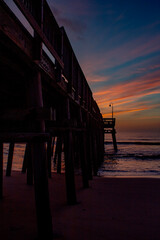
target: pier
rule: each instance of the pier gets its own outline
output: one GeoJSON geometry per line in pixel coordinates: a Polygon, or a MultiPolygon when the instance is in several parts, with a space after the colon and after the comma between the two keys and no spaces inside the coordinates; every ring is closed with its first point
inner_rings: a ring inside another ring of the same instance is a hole
{"type": "Polygon", "coordinates": [[[112,139],[115,152],[116,150],[117,152],[117,145],[116,136],[115,121],[117,119],[113,118],[103,118],[104,126],[104,134],[110,134],[112,135],[112,139]]]}
{"type": "Polygon", "coordinates": [[[97,174],[98,168],[103,160],[104,148],[104,126],[103,119],[97,104],[93,98],[91,90],[76,57],[64,28],[58,26],[57,22],[46,0],[41,0],[37,1],[31,0],[12,0],[31,27],[29,32],[24,23],[18,19],[14,13],[5,2],[6,1],[0,0],[0,55],[1,76],[0,85],[0,199],[3,199],[3,143],[10,143],[6,176],[11,176],[12,164],[15,143],[26,143],[26,148],[22,170],[23,173],[27,172],[27,184],[34,185],[38,235],[42,239],[52,239],[53,233],[49,197],[48,180],[51,176],[51,159],[55,136],[57,139],[57,172],[61,173],[61,161],[62,145],[64,146],[65,166],[65,177],[67,201],[68,204],[77,204],[75,181],[74,166],[76,161],[80,162],[82,177],[82,184],[84,188],[89,187],[89,180],[91,180],[93,175],[97,174]]]}

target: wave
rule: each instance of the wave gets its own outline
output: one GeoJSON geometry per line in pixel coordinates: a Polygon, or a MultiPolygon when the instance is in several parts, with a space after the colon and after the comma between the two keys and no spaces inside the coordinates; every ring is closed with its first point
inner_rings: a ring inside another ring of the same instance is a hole
{"type": "MultiPolygon", "coordinates": [[[[120,145],[121,144],[126,144],[141,145],[160,145],[160,142],[147,142],[135,141],[137,142],[133,141],[128,142],[130,141],[122,141],[124,142],[121,141],[116,143],[120,145]]],[[[113,144],[113,142],[107,141],[105,141],[104,144],[113,144]]]]}
{"type": "Polygon", "coordinates": [[[115,173],[122,173],[120,174],[127,173],[138,173],[136,174],[141,173],[145,173],[149,174],[150,173],[159,175],[160,173],[160,171],[156,170],[136,170],[138,169],[134,170],[133,169],[131,170],[127,170],[129,171],[125,170],[120,169],[122,170],[115,169],[117,170],[109,169],[103,169],[103,167],[100,171],[100,172],[115,173]]]}
{"type": "Polygon", "coordinates": [[[115,157],[117,159],[123,159],[121,158],[125,159],[132,158],[139,160],[153,160],[160,159],[160,154],[149,154],[151,155],[143,154],[135,154],[137,153],[133,154],[128,154],[130,153],[124,154],[116,154],[110,153],[112,154],[108,153],[105,153],[104,155],[109,158],[111,158],[115,157]]]}

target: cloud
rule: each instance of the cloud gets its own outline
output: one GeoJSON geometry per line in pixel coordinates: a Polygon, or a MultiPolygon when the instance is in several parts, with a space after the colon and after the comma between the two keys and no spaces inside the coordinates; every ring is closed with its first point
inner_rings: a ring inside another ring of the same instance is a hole
{"type": "MultiPolygon", "coordinates": [[[[151,110],[156,108],[160,108],[160,103],[158,104],[148,104],[144,102],[143,103],[139,103],[136,107],[134,103],[133,104],[129,104],[129,105],[125,107],[117,108],[117,104],[116,107],[116,111],[115,109],[114,107],[114,112],[116,115],[116,116],[129,114],[138,112],[142,112],[147,110],[151,110]]],[[[106,112],[108,113],[103,113],[103,117],[109,117],[111,114],[111,112],[106,112]]],[[[140,115],[141,120],[146,118],[142,115],[140,115]]],[[[158,116],[153,116],[152,114],[152,118],[155,117],[153,118],[158,118],[158,116]]]]}
{"type": "Polygon", "coordinates": [[[60,25],[61,25],[75,33],[82,34],[83,34],[86,29],[86,25],[82,22],[78,20],[68,18],[64,18],[60,17],[59,20],[60,25]]]}
{"type": "Polygon", "coordinates": [[[109,77],[105,76],[101,76],[94,74],[96,75],[92,74],[87,76],[87,81],[90,83],[98,83],[107,82],[109,79],[109,77]]]}
{"type": "MultiPolygon", "coordinates": [[[[122,43],[120,42],[117,46],[113,47],[115,48],[111,47],[111,42],[108,42],[108,46],[109,46],[104,49],[100,50],[96,50],[91,52],[83,57],[81,63],[82,61],[82,66],[85,72],[88,74],[96,69],[100,72],[108,69],[122,66],[126,64],[131,64],[131,62],[136,61],[142,61],[148,56],[154,53],[159,52],[160,52],[160,34],[155,35],[157,36],[153,36],[149,38],[145,36],[138,37],[131,40],[127,42],[122,43]]],[[[93,50],[94,48],[94,42],[90,43],[93,44],[93,50]]],[[[117,37],[116,35],[115,38],[117,37]]],[[[118,43],[118,38],[117,41],[118,43]]]]}
{"type": "Polygon", "coordinates": [[[88,14],[87,13],[87,5],[85,2],[81,1],[74,1],[70,0],[69,3],[66,4],[58,2],[55,1],[54,6],[52,3],[51,6],[52,11],[56,18],[60,26],[63,26],[70,31],[76,33],[83,34],[86,29],[86,25],[83,21],[82,19],[82,15],[88,14]],[[77,16],[81,16],[81,18],[80,20],[77,16]]]}
{"type": "Polygon", "coordinates": [[[73,16],[78,15],[88,15],[89,11],[89,4],[87,0],[76,1],[74,0],[68,0],[66,5],[66,2],[62,0],[54,0],[54,4],[52,0],[48,0],[50,6],[54,13],[55,13],[55,9],[58,9],[58,12],[62,15],[70,15],[72,14],[73,16]]]}
{"type": "MultiPolygon", "coordinates": [[[[116,113],[116,116],[120,114],[123,114],[136,112],[143,111],[148,109],[150,109],[146,107],[144,108],[134,109],[122,110],[114,112],[116,113]]],[[[109,116],[112,114],[110,113],[107,113],[103,114],[103,116],[104,118],[109,116]]]]}
{"type": "MultiPolygon", "coordinates": [[[[155,72],[146,74],[146,75],[141,77],[141,78],[134,79],[134,81],[122,83],[119,83],[113,86],[108,87],[103,87],[98,91],[94,93],[94,97],[96,100],[103,114],[106,114],[106,106],[108,106],[110,102],[113,102],[117,109],[125,107],[126,111],[130,112],[135,111],[141,111],[145,109],[149,109],[149,105],[151,105],[155,108],[155,105],[151,104],[151,100],[145,101],[145,103],[140,100],[146,96],[158,94],[160,94],[160,69],[155,72]],[[140,108],[136,107],[140,106],[140,108]],[[140,102],[138,102],[139,99],[140,102]],[[144,103],[143,107],[142,105],[144,103]],[[140,109],[138,110],[135,109],[140,109]]],[[[125,113],[120,111],[119,114],[125,113]]]]}

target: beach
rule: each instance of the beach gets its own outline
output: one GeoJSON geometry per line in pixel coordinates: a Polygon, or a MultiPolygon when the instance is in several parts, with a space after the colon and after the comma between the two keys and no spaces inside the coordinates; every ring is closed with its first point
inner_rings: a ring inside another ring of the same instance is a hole
{"type": "MultiPolygon", "coordinates": [[[[76,176],[76,182],[77,204],[72,206],[67,205],[66,201],[65,182],[65,175],[52,173],[52,177],[49,181],[50,203],[52,216],[54,239],[77,240],[82,239],[103,240],[156,240],[160,239],[160,180],[159,178],[111,177],[106,178],[100,177],[95,177],[90,182],[90,187],[87,189],[83,189],[81,176],[76,176]]],[[[16,171],[12,171],[12,176],[8,177],[4,176],[4,198],[0,202],[0,240],[21,240],[35,240],[37,237],[37,232],[35,208],[34,195],[34,187],[26,185],[26,175],[16,171]]]]}

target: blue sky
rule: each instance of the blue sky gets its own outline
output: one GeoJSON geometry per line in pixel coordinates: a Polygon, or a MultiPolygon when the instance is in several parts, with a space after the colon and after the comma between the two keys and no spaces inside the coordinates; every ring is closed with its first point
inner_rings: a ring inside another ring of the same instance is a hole
{"type": "MultiPolygon", "coordinates": [[[[114,109],[114,115],[117,119],[117,129],[126,130],[160,131],[160,0],[132,0],[128,1],[124,0],[83,0],[79,1],[73,0],[47,0],[57,21],[60,26],[64,26],[76,55],[81,66],[95,98],[104,117],[111,117],[111,109],[108,104],[113,103],[114,109]]],[[[12,7],[23,23],[28,24],[14,6],[12,7]]],[[[9,6],[13,6],[13,0],[4,0],[9,6]]],[[[28,27],[31,31],[32,36],[34,31],[28,27]]]]}
{"type": "Polygon", "coordinates": [[[113,103],[114,107],[114,114],[118,121],[118,127],[124,129],[132,128],[138,130],[160,130],[160,0],[132,0],[128,1],[124,0],[110,0],[106,1],[98,0],[83,0],[79,1],[69,0],[47,0],[60,26],[64,25],[74,50],[88,82],[93,92],[94,97],[98,104],[104,117],[111,117],[111,110],[108,103],[113,103]]]}

